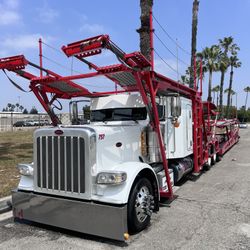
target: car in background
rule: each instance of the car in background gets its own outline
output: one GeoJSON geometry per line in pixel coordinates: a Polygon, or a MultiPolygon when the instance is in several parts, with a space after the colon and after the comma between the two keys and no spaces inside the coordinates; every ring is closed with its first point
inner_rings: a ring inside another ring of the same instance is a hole
{"type": "Polygon", "coordinates": [[[27,126],[26,121],[18,121],[14,123],[13,126],[14,127],[23,127],[27,126]]]}
{"type": "Polygon", "coordinates": [[[32,121],[34,122],[34,125],[32,126],[41,126],[40,122],[41,121],[37,120],[32,121]]]}
{"type": "Polygon", "coordinates": [[[26,120],[25,123],[26,121],[26,126],[36,126],[36,124],[34,120],[26,120]]]}
{"type": "Polygon", "coordinates": [[[40,126],[49,126],[51,123],[47,120],[40,120],[40,126]]]}
{"type": "Polygon", "coordinates": [[[239,128],[247,128],[248,127],[247,123],[243,122],[242,122],[240,123],[239,124],[239,128]]]}

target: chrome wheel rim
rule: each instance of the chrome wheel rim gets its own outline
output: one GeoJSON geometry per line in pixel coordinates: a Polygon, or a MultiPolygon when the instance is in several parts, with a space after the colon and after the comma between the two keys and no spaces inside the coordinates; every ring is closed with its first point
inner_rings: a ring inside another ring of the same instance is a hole
{"type": "Polygon", "coordinates": [[[211,157],[209,157],[208,160],[207,164],[208,162],[208,166],[211,166],[211,157]]]}
{"type": "Polygon", "coordinates": [[[216,152],[213,156],[213,159],[215,163],[216,161],[216,152]]]}
{"type": "Polygon", "coordinates": [[[139,222],[144,222],[148,216],[149,215],[145,212],[149,209],[150,209],[150,205],[151,205],[149,201],[150,201],[150,195],[151,197],[148,187],[144,186],[142,186],[138,192],[136,196],[135,204],[135,208],[136,216],[139,222]]]}

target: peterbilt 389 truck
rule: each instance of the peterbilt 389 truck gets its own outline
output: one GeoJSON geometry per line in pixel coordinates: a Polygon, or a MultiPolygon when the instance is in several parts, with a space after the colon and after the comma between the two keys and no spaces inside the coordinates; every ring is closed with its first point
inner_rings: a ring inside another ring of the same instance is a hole
{"type": "Polygon", "coordinates": [[[34,132],[34,156],[32,164],[19,164],[18,168],[22,176],[19,185],[12,195],[14,217],[17,218],[123,241],[127,239],[129,234],[139,232],[148,226],[153,212],[158,212],[160,198],[174,199],[174,186],[188,174],[198,175],[204,168],[209,169],[226,151],[238,141],[237,121],[217,121],[216,107],[211,102],[202,102],[202,82],[195,82],[193,89],[159,74],[153,70],[152,63],[139,52],[127,54],[111,41],[108,35],[101,35],[62,46],[62,50],[69,57],[75,57],[88,66],[92,71],[84,74],[65,76],[59,75],[43,67],[40,60],[40,66],[30,62],[22,55],[0,59],[0,69],[14,72],[30,81],[29,86],[51,118],[53,126],[39,129],[34,132]],[[103,76],[116,84],[116,90],[107,92],[92,92],[80,84],[76,84],[73,80],[90,78],[103,76]],[[55,112],[53,106],[54,102],[61,99],[71,99],[71,124],[62,124],[55,112]],[[101,53],[105,49],[111,51],[119,59],[119,64],[99,67],[86,59],[101,53]],[[79,117],[77,106],[81,97],[90,99],[90,120],[86,125],[79,117]],[[26,66],[32,66],[40,71],[40,75],[36,76],[26,70],[26,66]]]}

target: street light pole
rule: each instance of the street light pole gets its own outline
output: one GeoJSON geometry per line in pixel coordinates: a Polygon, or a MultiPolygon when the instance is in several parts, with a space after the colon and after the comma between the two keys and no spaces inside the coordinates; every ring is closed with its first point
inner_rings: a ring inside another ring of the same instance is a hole
{"type": "Polygon", "coordinates": [[[236,98],[236,119],[238,119],[237,105],[237,92],[235,92],[236,98]]]}

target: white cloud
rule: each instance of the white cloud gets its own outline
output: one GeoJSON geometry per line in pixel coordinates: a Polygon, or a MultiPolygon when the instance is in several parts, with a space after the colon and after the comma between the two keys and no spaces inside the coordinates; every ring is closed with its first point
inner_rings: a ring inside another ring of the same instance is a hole
{"type": "Polygon", "coordinates": [[[17,10],[19,3],[17,0],[7,0],[0,4],[0,25],[4,26],[9,25],[17,24],[20,23],[21,19],[21,17],[17,10]]]}
{"type": "Polygon", "coordinates": [[[87,32],[93,34],[100,34],[104,32],[104,27],[102,25],[98,24],[92,24],[86,23],[80,27],[80,32],[87,32]]]}
{"type": "Polygon", "coordinates": [[[59,12],[51,8],[50,8],[46,3],[43,7],[38,9],[39,17],[39,21],[45,23],[50,23],[54,21],[59,15],[59,12]]]}
{"type": "Polygon", "coordinates": [[[19,14],[17,12],[13,11],[4,10],[0,9],[0,25],[9,25],[18,23],[20,20],[21,19],[19,14]]]}
{"type": "Polygon", "coordinates": [[[16,9],[19,5],[19,0],[5,0],[4,3],[7,7],[14,9],[16,9]]]}
{"type": "Polygon", "coordinates": [[[32,34],[20,35],[13,37],[9,37],[5,39],[1,42],[1,46],[5,49],[11,50],[14,51],[22,51],[28,49],[37,49],[38,47],[38,42],[39,38],[43,38],[41,39],[45,42],[49,40],[53,40],[49,37],[45,38],[40,34],[38,33],[36,34],[32,34]]]}

